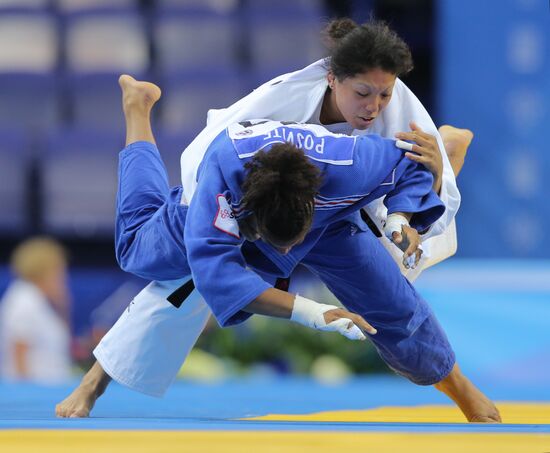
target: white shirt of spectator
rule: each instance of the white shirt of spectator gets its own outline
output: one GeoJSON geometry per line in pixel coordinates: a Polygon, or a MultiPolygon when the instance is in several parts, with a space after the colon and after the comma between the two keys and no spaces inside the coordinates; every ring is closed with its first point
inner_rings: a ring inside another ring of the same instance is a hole
{"type": "Polygon", "coordinates": [[[65,382],[71,378],[70,339],[69,328],[54,310],[48,301],[38,288],[27,282],[20,280],[16,280],[9,286],[0,303],[0,370],[2,379],[10,380],[21,379],[17,376],[13,351],[13,346],[17,341],[26,343],[29,347],[27,359],[28,381],[45,384],[55,384],[65,382]]]}

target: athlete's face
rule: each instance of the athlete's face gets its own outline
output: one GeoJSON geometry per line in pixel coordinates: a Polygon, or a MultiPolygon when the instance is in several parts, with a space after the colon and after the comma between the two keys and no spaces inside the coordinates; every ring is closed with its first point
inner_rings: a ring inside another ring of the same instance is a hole
{"type": "Polygon", "coordinates": [[[352,77],[348,77],[340,81],[330,71],[327,77],[331,91],[325,102],[329,103],[325,111],[334,122],[348,122],[354,129],[363,130],[371,126],[373,122],[390,101],[396,78],[395,74],[386,72],[381,69],[372,69],[366,72],[352,77]]]}
{"type": "Polygon", "coordinates": [[[278,254],[284,255],[288,254],[293,247],[302,243],[306,236],[309,229],[303,232],[300,236],[289,242],[282,242],[274,238],[267,238],[265,234],[263,235],[260,234],[262,240],[270,245],[277,250],[278,254]]]}
{"type": "Polygon", "coordinates": [[[258,238],[262,240],[266,243],[272,246],[276,251],[282,255],[288,254],[292,248],[302,243],[309,232],[311,228],[312,220],[312,216],[304,225],[303,230],[294,238],[290,240],[282,240],[274,236],[270,233],[268,229],[264,229],[261,225],[258,225],[258,238]]]}

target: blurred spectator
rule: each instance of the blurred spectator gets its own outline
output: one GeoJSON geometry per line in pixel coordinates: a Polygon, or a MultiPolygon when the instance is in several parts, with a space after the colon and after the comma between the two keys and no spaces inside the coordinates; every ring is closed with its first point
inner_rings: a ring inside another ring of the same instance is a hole
{"type": "Polygon", "coordinates": [[[12,380],[26,380],[46,384],[50,384],[62,382],[70,378],[71,365],[70,352],[70,331],[68,323],[69,297],[67,282],[67,260],[64,248],[52,239],[37,237],[25,241],[16,248],[11,258],[11,267],[16,279],[8,288],[0,305],[0,361],[2,377],[12,380]]]}

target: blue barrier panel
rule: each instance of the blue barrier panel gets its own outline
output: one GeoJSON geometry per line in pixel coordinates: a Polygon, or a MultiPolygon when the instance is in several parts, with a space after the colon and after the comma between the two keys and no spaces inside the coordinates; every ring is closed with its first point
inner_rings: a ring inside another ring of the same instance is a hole
{"type": "Polygon", "coordinates": [[[440,121],[472,129],[476,135],[459,181],[463,202],[458,218],[459,255],[471,257],[550,257],[550,248],[544,241],[543,236],[550,219],[550,205],[547,192],[550,187],[550,152],[545,133],[550,125],[550,15],[548,2],[544,0],[507,0],[499,2],[460,1],[440,0],[437,18],[438,44],[438,117],[440,121]]]}

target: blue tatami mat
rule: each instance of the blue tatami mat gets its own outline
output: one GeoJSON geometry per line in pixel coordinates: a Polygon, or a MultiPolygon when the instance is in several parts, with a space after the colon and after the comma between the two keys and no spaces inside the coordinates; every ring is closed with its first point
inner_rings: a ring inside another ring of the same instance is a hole
{"type": "MultiPolygon", "coordinates": [[[[103,397],[99,399],[90,419],[57,419],[54,414],[54,405],[68,395],[74,386],[44,387],[21,384],[1,384],[0,429],[37,428],[51,429],[182,430],[320,430],[325,428],[338,431],[368,431],[372,430],[411,431],[441,431],[462,432],[466,431],[499,432],[550,432],[550,425],[523,424],[481,425],[425,423],[381,423],[343,422],[236,420],[242,418],[272,414],[304,414],[327,411],[363,410],[386,406],[449,405],[448,399],[433,388],[416,386],[401,378],[392,376],[376,376],[350,380],[338,386],[326,386],[310,379],[291,378],[231,380],[209,385],[186,381],[177,382],[162,399],[142,395],[115,384],[111,385],[103,397]]],[[[550,402],[550,391],[545,386],[524,388],[516,386],[486,385],[488,396],[497,401],[550,402]]]]}

